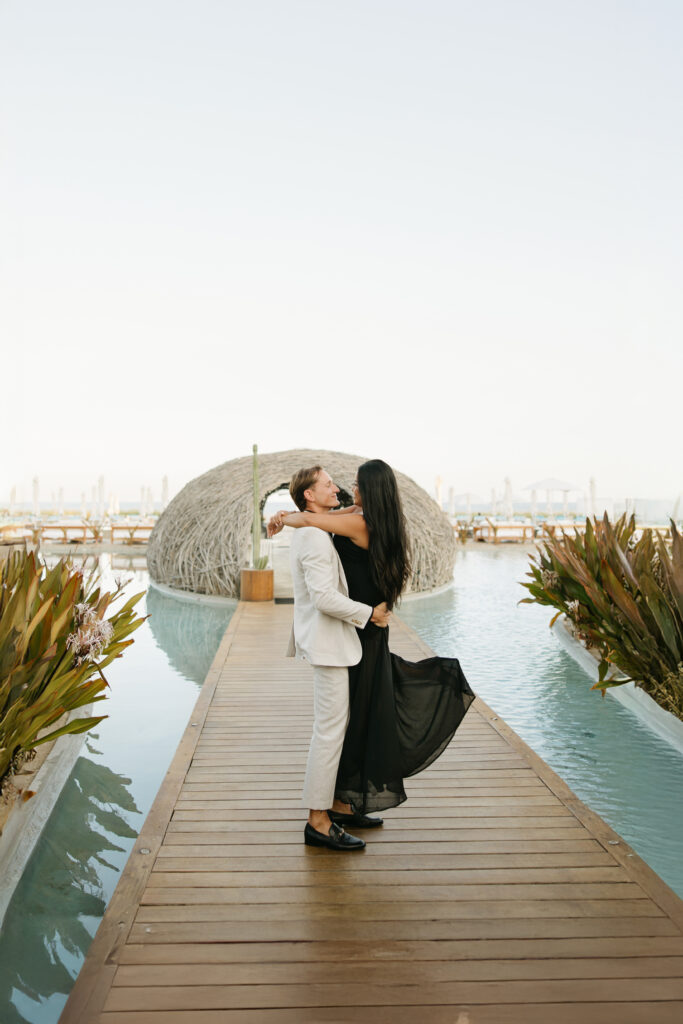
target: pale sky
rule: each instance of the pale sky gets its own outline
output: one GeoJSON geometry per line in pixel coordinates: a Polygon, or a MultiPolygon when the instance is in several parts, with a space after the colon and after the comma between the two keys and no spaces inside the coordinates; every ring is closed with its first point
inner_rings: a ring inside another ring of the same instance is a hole
{"type": "Polygon", "coordinates": [[[0,506],[15,483],[27,501],[35,474],[45,497],[60,486],[76,498],[104,473],[107,489],[133,499],[168,473],[172,494],[191,478],[234,456],[294,447],[329,448],[385,459],[431,490],[437,473],[447,487],[487,495],[509,475],[515,491],[547,475],[586,484],[593,475],[603,495],[673,497],[683,489],[681,446],[683,6],[678,0],[476,0],[186,0],[4,0],[0,4],[0,306],[3,433],[0,506]]]}

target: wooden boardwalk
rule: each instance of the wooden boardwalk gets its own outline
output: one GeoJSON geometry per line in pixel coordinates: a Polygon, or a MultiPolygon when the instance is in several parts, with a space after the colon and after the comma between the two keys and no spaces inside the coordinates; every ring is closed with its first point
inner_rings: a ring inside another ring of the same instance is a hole
{"type": "MultiPolygon", "coordinates": [[[[290,1024],[361,1021],[376,1024],[613,1024],[679,1024],[683,1018],[683,902],[483,703],[477,700],[447,751],[429,770],[408,783],[409,802],[385,815],[385,828],[365,834],[369,844],[362,853],[339,854],[303,846],[299,800],[311,723],[311,669],[283,656],[292,615],[291,605],[238,605],[173,762],[124,871],[62,1017],[61,1024],[290,1024]]],[[[392,648],[415,661],[431,652],[399,621],[391,629],[392,648]]]]}

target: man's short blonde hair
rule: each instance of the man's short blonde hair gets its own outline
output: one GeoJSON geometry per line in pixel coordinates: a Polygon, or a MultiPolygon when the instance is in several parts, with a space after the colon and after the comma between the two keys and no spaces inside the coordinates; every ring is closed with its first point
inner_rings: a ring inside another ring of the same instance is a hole
{"type": "Polygon", "coordinates": [[[292,476],[289,486],[289,492],[298,509],[301,511],[306,511],[306,499],[304,496],[304,492],[315,484],[317,478],[323,467],[318,465],[312,467],[300,469],[292,476]]]}

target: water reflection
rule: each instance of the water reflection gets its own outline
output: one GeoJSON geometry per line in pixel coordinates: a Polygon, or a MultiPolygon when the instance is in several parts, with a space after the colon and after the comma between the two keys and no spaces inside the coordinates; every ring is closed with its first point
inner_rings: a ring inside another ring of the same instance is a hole
{"type": "Polygon", "coordinates": [[[82,756],[77,760],[7,910],[0,935],[0,1020],[5,1024],[23,1024],[56,1019],[56,1009],[64,1004],[108,899],[110,873],[118,873],[138,833],[140,812],[128,788],[132,780],[116,773],[103,764],[82,756]]]}
{"type": "Polygon", "coordinates": [[[146,599],[149,616],[149,626],[154,640],[167,656],[171,665],[177,672],[201,685],[207,674],[216,652],[216,635],[224,631],[237,603],[231,602],[221,605],[211,605],[177,599],[150,586],[146,599]]]}

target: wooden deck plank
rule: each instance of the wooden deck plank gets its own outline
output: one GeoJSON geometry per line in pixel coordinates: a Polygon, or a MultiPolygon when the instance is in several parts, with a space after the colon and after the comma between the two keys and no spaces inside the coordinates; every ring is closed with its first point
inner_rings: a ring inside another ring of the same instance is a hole
{"type": "MultiPolygon", "coordinates": [[[[284,857],[275,871],[271,857],[248,857],[232,858],[206,855],[206,847],[193,847],[191,854],[180,857],[169,856],[169,849],[158,856],[152,873],[209,871],[233,873],[229,884],[258,884],[265,881],[264,873],[273,884],[310,884],[312,871],[324,872],[327,879],[335,875],[342,879],[352,878],[367,879],[368,872],[379,872],[372,875],[373,882],[385,881],[388,871],[397,882],[414,878],[416,873],[429,871],[443,876],[433,880],[440,882],[459,877],[465,881],[480,877],[480,873],[503,869],[510,874],[504,880],[514,880],[520,871],[528,873],[540,868],[540,874],[551,869],[584,873],[588,870],[598,870],[602,873],[599,880],[614,880],[613,871],[620,872],[619,878],[624,878],[623,869],[617,867],[606,852],[554,854],[550,853],[522,854],[503,853],[493,854],[459,855],[456,862],[451,855],[426,855],[419,852],[409,857],[363,857],[363,864],[355,870],[350,866],[345,869],[330,863],[329,857],[318,857],[303,868],[297,856],[284,857]],[[253,881],[249,883],[248,874],[253,874],[253,881]]],[[[575,880],[579,875],[572,875],[571,879],[565,875],[561,879],[556,875],[553,880],[575,880]]]]}
{"type": "MultiPolygon", "coordinates": [[[[454,812],[453,817],[465,807],[504,807],[508,813],[524,813],[530,807],[553,806],[553,811],[548,813],[557,813],[554,797],[547,793],[532,796],[506,795],[502,796],[484,791],[483,795],[445,794],[441,797],[421,797],[419,808],[413,810],[413,815],[423,817],[432,817],[431,813],[418,815],[418,811],[437,810],[444,814],[450,811],[454,812]]],[[[251,800],[227,800],[219,793],[207,794],[200,796],[186,793],[183,788],[176,804],[176,811],[253,811],[260,815],[265,811],[296,811],[295,817],[300,818],[302,814],[300,801],[295,798],[283,799],[280,794],[269,799],[251,800]]]]}
{"type": "MultiPolygon", "coordinates": [[[[480,827],[463,827],[456,829],[421,829],[419,835],[414,831],[401,829],[391,833],[391,839],[385,839],[373,834],[373,844],[387,848],[386,853],[397,852],[403,843],[411,848],[420,841],[433,847],[443,843],[445,849],[469,840],[492,844],[500,841],[511,842],[527,840],[558,841],[574,840],[587,841],[587,832],[578,826],[557,828],[518,828],[514,826],[492,828],[480,827]]],[[[243,827],[243,823],[230,829],[207,830],[193,827],[188,823],[181,823],[183,829],[170,823],[165,838],[165,845],[202,844],[222,843],[227,847],[243,844],[264,846],[286,844],[301,845],[301,829],[273,832],[263,831],[256,835],[256,830],[243,827]]]]}
{"type": "MultiPolygon", "coordinates": [[[[471,1006],[456,1006],[412,1005],[408,1007],[348,1006],[338,1005],[326,1012],[324,1018],[325,1024],[355,1024],[359,1021],[370,1021],[374,1024],[413,1024],[417,1021],[427,1021],[431,1024],[550,1024],[577,1024],[577,1015],[582,1024],[680,1024],[680,1003],[620,1002],[581,1003],[579,1016],[574,1001],[569,1003],[507,1004],[477,1005],[476,1018],[471,1015],[471,1006]]],[[[102,1014],[101,1024],[321,1024],[320,1009],[298,1007],[293,1009],[181,1010],[115,1012],[102,1014]]]]}
{"type": "MultiPolygon", "coordinates": [[[[479,699],[438,762],[407,785],[408,803],[385,814],[385,828],[366,833],[367,850],[347,857],[303,846],[300,791],[311,726],[311,676],[307,666],[283,658],[292,608],[265,604],[239,606],[215,660],[172,765],[134,849],[61,1019],[64,1024],[298,1024],[323,1020],[395,1024],[420,1019],[451,1024],[601,1024],[605,1022],[670,1024],[683,1018],[683,902],[479,699]]],[[[392,646],[414,661],[432,652],[399,622],[392,629],[392,646]]]]}
{"type": "Polygon", "coordinates": [[[278,903],[268,902],[246,903],[197,900],[193,902],[167,902],[148,900],[144,894],[137,916],[137,921],[254,921],[276,923],[303,920],[315,923],[319,931],[323,928],[337,928],[340,921],[446,920],[452,923],[459,919],[533,918],[635,916],[656,917],[665,915],[646,899],[524,899],[520,897],[498,900],[469,900],[463,899],[448,901],[413,899],[409,901],[361,903],[316,901],[278,903]]]}
{"type": "Polygon", "coordinates": [[[642,1001],[683,1001],[683,978],[610,978],[604,979],[561,980],[461,982],[435,984],[429,981],[421,985],[329,984],[292,983],[284,985],[234,984],[206,986],[142,986],[131,988],[112,986],[106,1001],[105,1010],[151,1010],[313,1007],[346,1005],[387,1006],[478,1004],[496,1002],[527,1004],[538,1002],[575,1002],[579,1015],[581,1002],[642,1001]]]}
{"type": "MultiPolygon", "coordinates": [[[[433,824],[435,817],[440,824],[455,819],[456,823],[464,818],[484,818],[488,821],[501,819],[536,820],[549,820],[557,817],[569,819],[573,823],[574,819],[569,810],[556,804],[529,804],[512,800],[494,803],[466,801],[459,805],[455,800],[451,805],[436,808],[422,806],[411,809],[411,820],[416,823],[421,818],[433,824]]],[[[173,822],[208,821],[219,823],[225,821],[230,823],[264,821],[264,814],[262,808],[233,808],[209,807],[177,808],[173,816],[173,822]]],[[[279,822],[295,822],[301,831],[307,815],[302,809],[280,808],[278,815],[279,822]]],[[[385,812],[385,821],[391,821],[392,817],[385,812]]],[[[270,814],[263,823],[269,824],[270,814]]]]}
{"type": "MultiPolygon", "coordinates": [[[[647,978],[680,979],[683,972],[683,958],[679,956],[626,956],[587,958],[581,954],[576,957],[537,957],[524,960],[507,958],[404,961],[399,963],[335,961],[334,984],[352,987],[358,985],[437,985],[457,981],[495,981],[589,979],[647,978]]],[[[330,962],[298,962],[295,972],[290,963],[249,963],[207,964],[201,963],[161,965],[120,965],[113,984],[120,987],[271,985],[330,984],[330,962]]]]}
{"type": "MultiPolygon", "coordinates": [[[[293,784],[291,780],[284,781],[276,779],[270,780],[267,788],[255,795],[252,781],[246,780],[236,781],[219,778],[220,786],[219,792],[227,799],[247,799],[252,803],[273,798],[286,799],[296,799],[300,804],[300,786],[293,784]]],[[[488,780],[472,779],[458,785],[458,796],[499,795],[515,792],[522,796],[533,795],[544,789],[541,781],[533,777],[526,778],[488,780]]],[[[432,799],[446,800],[450,799],[449,790],[453,790],[452,783],[447,780],[437,780],[433,776],[428,784],[415,784],[406,787],[407,794],[412,797],[424,795],[432,799]]],[[[214,782],[200,779],[196,781],[187,778],[182,791],[183,796],[202,795],[212,795],[217,792],[214,782]]]]}
{"type": "MultiPolygon", "coordinates": [[[[469,941],[500,938],[513,945],[521,938],[540,938],[544,937],[681,936],[676,926],[666,917],[610,917],[580,913],[573,916],[540,918],[516,917],[491,917],[479,919],[455,918],[400,919],[388,917],[383,920],[363,920],[362,935],[367,945],[398,939],[435,941],[465,939],[469,941]]],[[[130,932],[129,941],[141,944],[211,943],[328,941],[330,933],[328,923],[310,916],[297,920],[204,920],[166,921],[158,912],[169,908],[151,908],[157,913],[151,913],[148,907],[147,915],[141,914],[130,932]]],[[[357,941],[361,932],[356,919],[346,920],[335,919],[333,934],[338,941],[357,941]]]]}
{"type": "Polygon", "coordinates": [[[328,907],[338,905],[355,909],[359,905],[371,911],[375,903],[409,904],[437,902],[441,907],[448,904],[491,903],[510,901],[516,903],[527,901],[542,904],[547,901],[641,901],[649,904],[649,898],[636,883],[548,883],[539,881],[533,884],[439,885],[397,884],[378,887],[374,885],[336,885],[292,887],[288,886],[220,887],[194,887],[188,882],[183,886],[171,887],[148,885],[141,899],[141,905],[172,905],[189,906],[207,904],[216,907],[233,904],[284,906],[294,903],[298,906],[324,904],[328,907]]]}
{"type": "Polygon", "coordinates": [[[406,961],[456,961],[501,958],[550,960],[557,957],[589,959],[623,957],[626,963],[633,957],[683,957],[683,936],[609,936],[600,937],[524,939],[517,937],[513,943],[506,939],[452,940],[431,941],[391,940],[370,944],[359,941],[335,941],[200,943],[135,944],[131,942],[122,949],[120,963],[125,964],[170,964],[249,963],[256,964],[314,962],[347,962],[368,964],[377,961],[401,962],[406,961]]]}
{"type": "MultiPolygon", "coordinates": [[[[367,847],[363,857],[364,863],[372,864],[375,858],[398,857],[409,858],[431,854],[449,858],[449,864],[453,863],[452,854],[460,858],[473,854],[480,858],[496,854],[515,856],[523,854],[576,852],[581,853],[597,851],[609,859],[603,863],[613,863],[613,858],[595,840],[582,838],[575,839],[520,839],[460,840],[452,842],[435,842],[421,841],[385,844],[381,846],[367,847]]],[[[160,850],[157,857],[200,856],[218,856],[227,858],[256,857],[264,855],[263,845],[222,843],[218,845],[212,844],[209,837],[201,837],[207,842],[194,841],[191,835],[177,834],[173,842],[168,839],[160,850]]],[[[316,867],[320,864],[329,863],[325,854],[313,855],[305,862],[301,861],[301,843],[280,843],[266,851],[270,864],[272,856],[277,856],[280,863],[282,858],[299,858],[298,862],[316,867]]]]}
{"type": "MultiPolygon", "coordinates": [[[[547,867],[461,868],[442,869],[416,864],[399,870],[381,869],[373,872],[371,880],[373,886],[407,886],[488,885],[493,883],[532,884],[536,882],[553,883],[595,882],[622,883],[628,878],[620,866],[589,867],[547,867]]],[[[184,887],[239,888],[243,890],[249,887],[307,887],[311,885],[311,871],[273,871],[271,867],[260,872],[223,870],[203,863],[200,868],[189,860],[182,871],[156,869],[149,878],[148,888],[184,887]]],[[[324,884],[328,886],[368,886],[367,868],[363,865],[356,868],[331,867],[325,871],[324,884]]]]}

